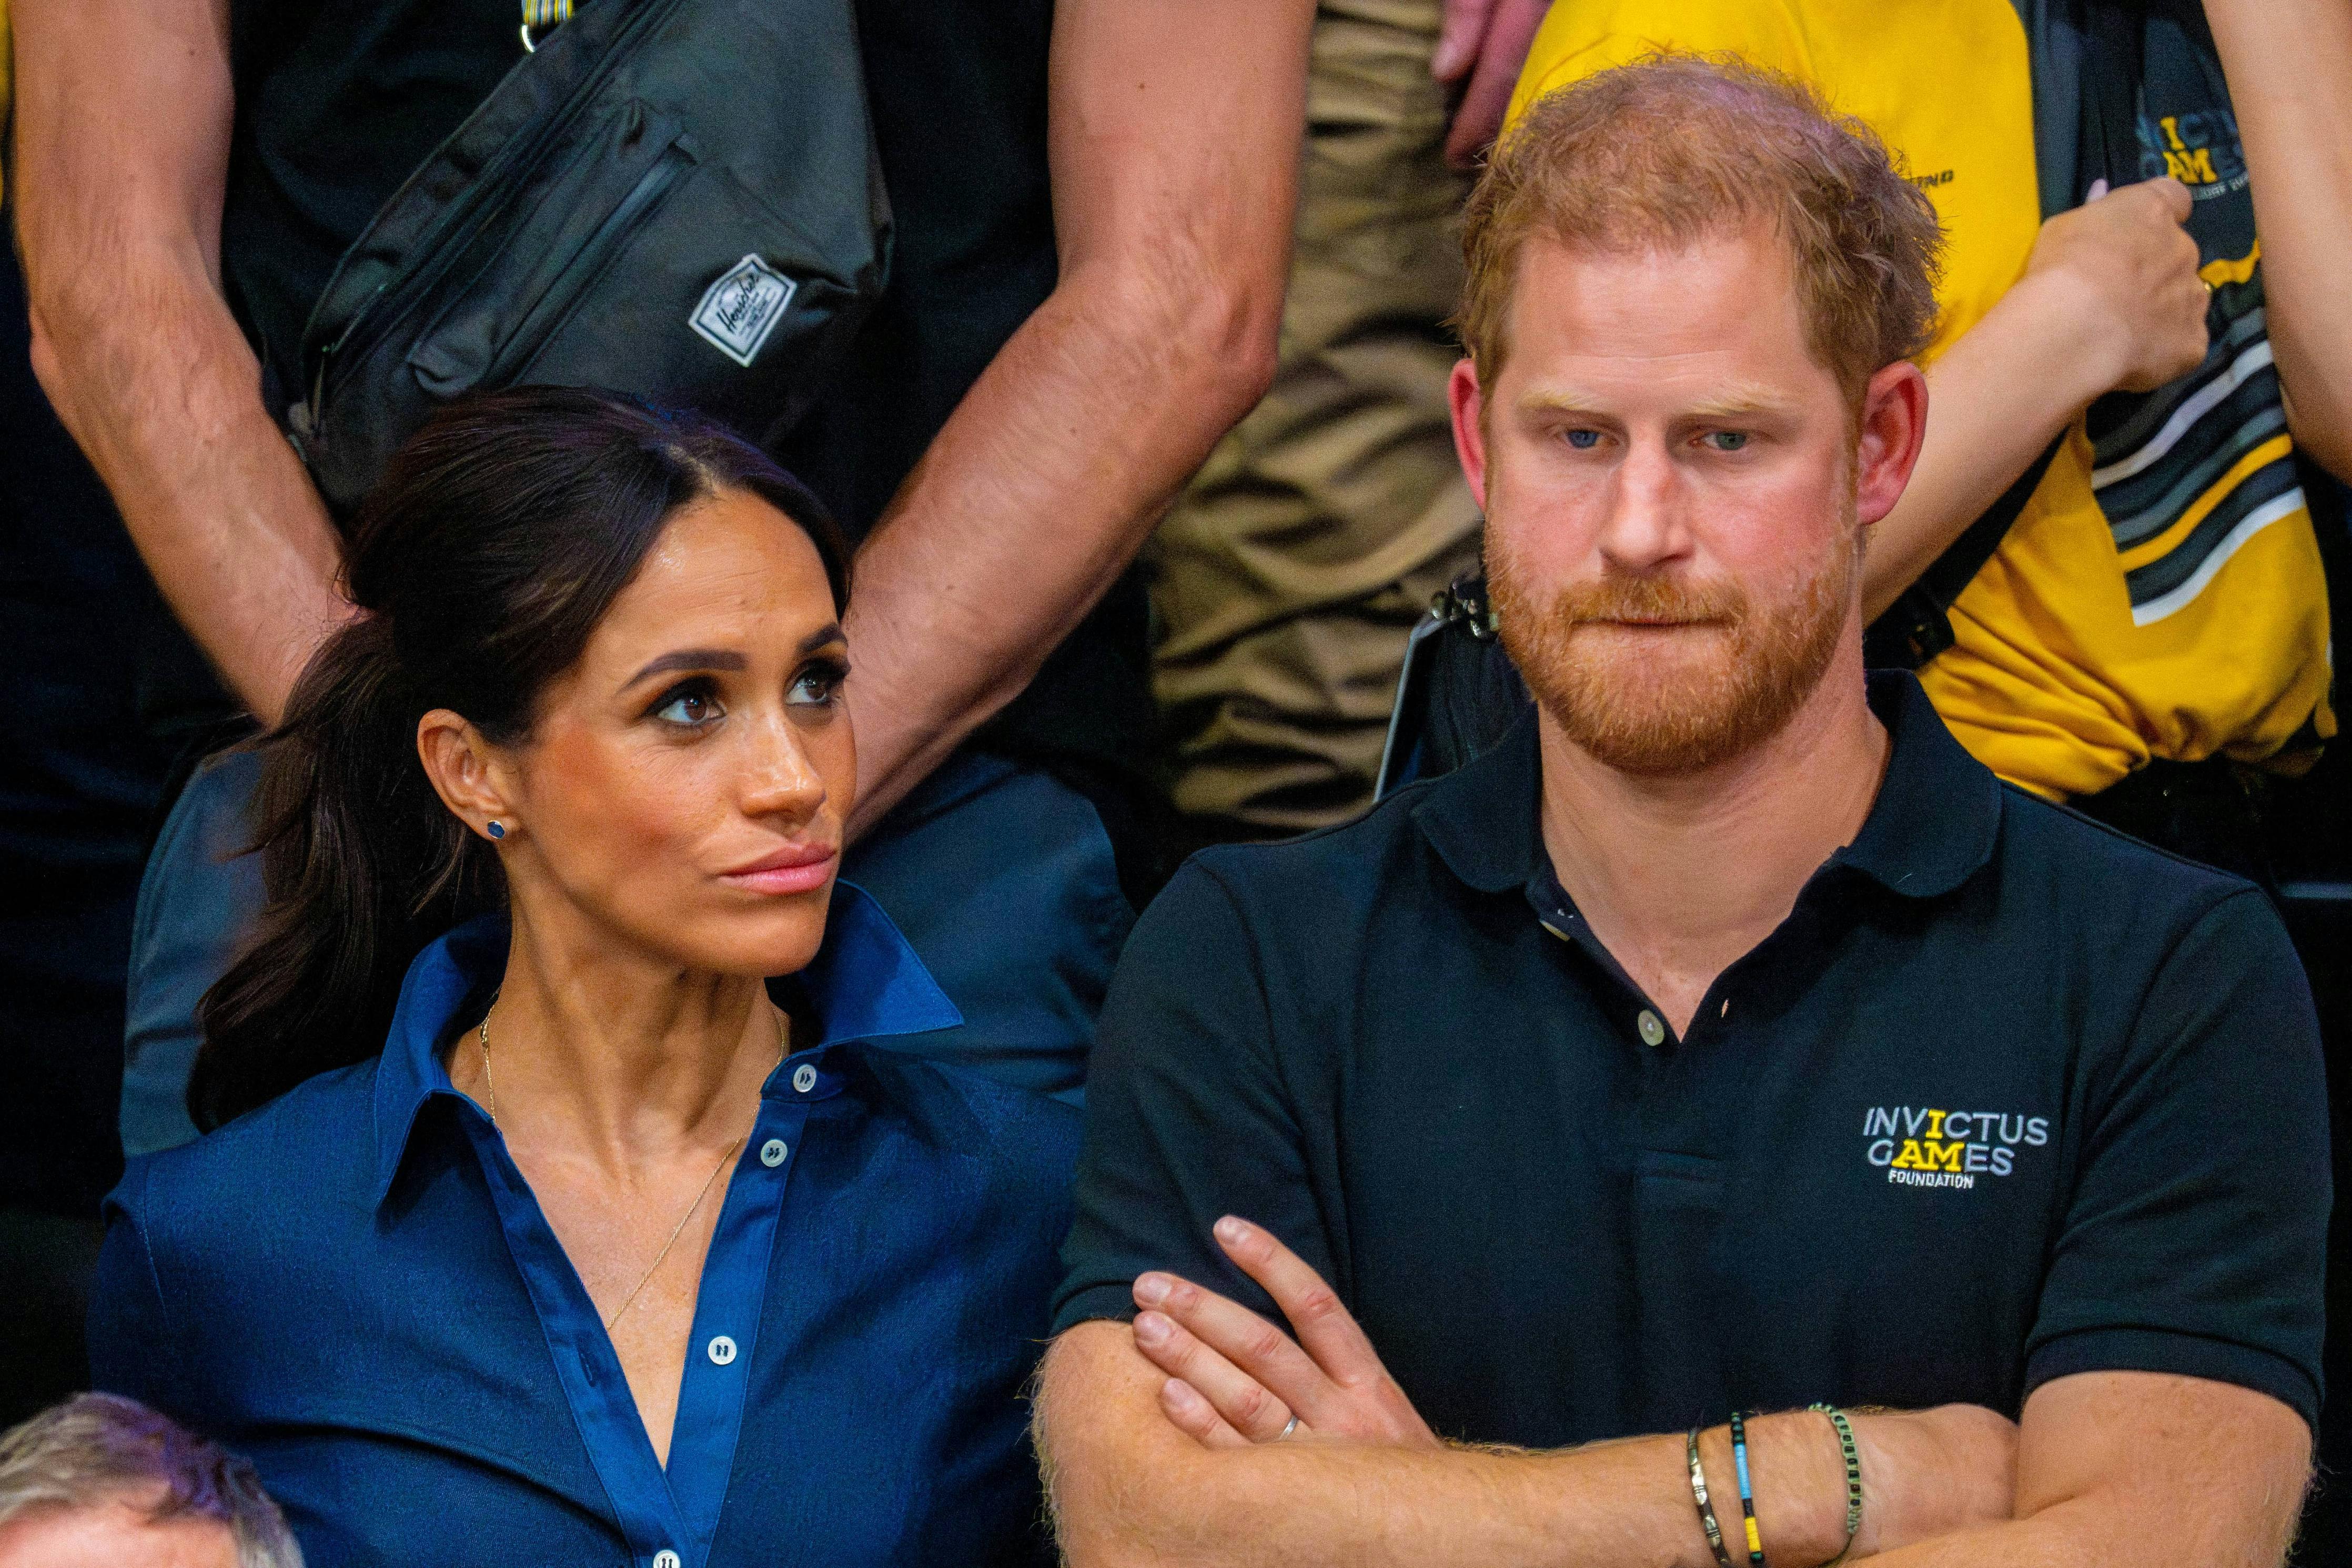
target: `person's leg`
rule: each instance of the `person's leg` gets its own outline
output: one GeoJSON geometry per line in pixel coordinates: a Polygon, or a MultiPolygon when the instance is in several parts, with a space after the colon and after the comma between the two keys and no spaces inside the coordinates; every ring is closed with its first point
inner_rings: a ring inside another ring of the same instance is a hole
{"type": "Polygon", "coordinates": [[[89,1385],[83,1313],[99,1244],[100,1201],[122,1171],[117,1131],[127,960],[136,896],[154,813],[179,745],[166,726],[184,711],[174,700],[207,680],[201,660],[172,621],[97,476],[56,417],[30,371],[24,282],[12,249],[0,245],[0,683],[9,695],[13,730],[0,764],[0,1428],[89,1385]]]}
{"type": "Polygon", "coordinates": [[[200,1035],[195,1009],[204,994],[226,970],[265,902],[257,854],[245,852],[253,834],[250,805],[259,780],[260,758],[251,751],[233,749],[199,767],[170,812],[142,880],[132,935],[127,1009],[121,1125],[124,1153],[132,1155],[173,1146],[197,1136],[184,1101],[200,1035]]]}
{"type": "Polygon", "coordinates": [[[1084,796],[1044,772],[982,753],[964,752],[940,768],[845,857],[842,876],[868,892],[897,924],[966,1019],[961,1028],[887,1041],[891,1047],[976,1069],[1015,1086],[1076,1101],[1081,1095],[1095,1026],[1113,966],[1133,921],[1100,817],[1084,796]]]}
{"type": "Polygon", "coordinates": [[[1477,515],[1452,449],[1445,387],[1458,349],[1442,324],[1456,307],[1462,274],[1457,215],[1468,180],[1443,160],[1450,101],[1428,71],[1440,16],[1439,0],[1323,0],[1315,26],[1298,218],[1276,382],[1259,406],[1223,440],[1155,537],[1153,602],[1162,631],[1153,677],[1174,750],[1174,800],[1198,837],[1270,836],[1340,821],[1369,804],[1406,637],[1433,594],[1475,558],[1477,515]]]}

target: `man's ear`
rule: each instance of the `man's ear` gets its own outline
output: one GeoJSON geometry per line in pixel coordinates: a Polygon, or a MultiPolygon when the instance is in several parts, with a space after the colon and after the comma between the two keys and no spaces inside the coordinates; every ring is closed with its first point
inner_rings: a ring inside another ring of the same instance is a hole
{"type": "Polygon", "coordinates": [[[1923,447],[1929,397],[1925,377],[1916,364],[1899,361],[1879,370],[1867,383],[1862,406],[1855,468],[1857,518],[1862,525],[1874,524],[1893,510],[1906,487],[1923,447]]]}
{"type": "Polygon", "coordinates": [[[494,821],[501,826],[501,838],[509,836],[521,825],[510,792],[509,770],[477,728],[454,711],[436,707],[419,719],[416,739],[418,753],[427,779],[446,806],[478,836],[490,839],[489,826],[494,821]]]}
{"type": "Polygon", "coordinates": [[[1454,436],[1460,462],[1477,506],[1484,511],[1486,504],[1486,453],[1482,424],[1483,395],[1475,363],[1466,357],[1457,361],[1451,374],[1448,390],[1454,436]]]}

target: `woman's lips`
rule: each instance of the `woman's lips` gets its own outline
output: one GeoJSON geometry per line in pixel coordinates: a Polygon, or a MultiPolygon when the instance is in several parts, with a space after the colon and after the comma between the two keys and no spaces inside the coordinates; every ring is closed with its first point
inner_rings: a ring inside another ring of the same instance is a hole
{"type": "Polygon", "coordinates": [[[822,888],[832,879],[839,853],[831,846],[789,846],[722,875],[722,880],[751,892],[772,896],[812,892],[822,888]]]}

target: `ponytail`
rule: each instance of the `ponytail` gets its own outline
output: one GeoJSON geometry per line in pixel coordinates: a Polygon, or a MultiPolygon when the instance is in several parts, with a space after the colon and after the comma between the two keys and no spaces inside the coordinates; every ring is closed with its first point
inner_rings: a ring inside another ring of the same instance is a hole
{"type": "Polygon", "coordinates": [[[362,1061],[382,1047],[406,967],[425,942],[466,915],[499,905],[503,883],[494,854],[442,806],[417,761],[415,733],[423,711],[404,679],[388,619],[365,613],[335,633],[305,669],[280,726],[260,743],[264,761],[257,811],[267,904],[252,944],[199,1005],[204,1038],[188,1092],[190,1114],[205,1131],[322,1071],[362,1061]]]}
{"type": "Polygon", "coordinates": [[[417,753],[417,723],[431,709],[454,710],[497,747],[526,740],[542,692],[577,662],[592,633],[678,507],[726,490],[748,491],[770,502],[814,542],[840,611],[847,598],[847,549],[820,501],[757,449],[716,423],[614,394],[540,386],[478,395],[449,403],[400,449],[354,520],[349,574],[352,596],[363,612],[327,640],[297,684],[282,723],[264,738],[258,836],[268,902],[250,946],[199,1005],[204,1038],[187,1094],[194,1122],[206,1131],[267,1102],[316,1073],[362,1061],[382,1050],[406,970],[422,947],[471,915],[504,907],[505,883],[496,852],[446,809],[426,778],[417,753]]]}

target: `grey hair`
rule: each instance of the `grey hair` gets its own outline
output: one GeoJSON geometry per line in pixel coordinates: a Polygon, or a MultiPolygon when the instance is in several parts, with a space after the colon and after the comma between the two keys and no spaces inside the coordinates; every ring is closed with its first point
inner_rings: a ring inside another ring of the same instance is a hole
{"type": "Polygon", "coordinates": [[[301,1552],[276,1504],[266,1495],[251,1465],[133,1400],[105,1394],[87,1393],[71,1397],[0,1436],[0,1526],[42,1509],[81,1509],[117,1501],[142,1511],[152,1522],[193,1516],[217,1521],[228,1528],[236,1546],[238,1568],[303,1568],[301,1552]]]}

